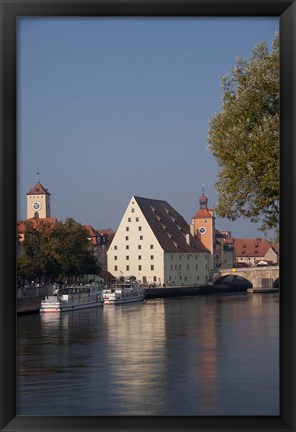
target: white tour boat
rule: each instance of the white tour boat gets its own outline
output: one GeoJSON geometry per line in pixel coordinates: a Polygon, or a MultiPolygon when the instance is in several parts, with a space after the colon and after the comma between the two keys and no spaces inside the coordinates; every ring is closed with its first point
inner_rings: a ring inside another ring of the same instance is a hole
{"type": "Polygon", "coordinates": [[[112,285],[103,289],[103,297],[104,305],[115,304],[120,304],[132,302],[142,301],[144,300],[145,290],[144,288],[139,286],[135,283],[126,282],[124,283],[120,283],[112,285]]]}
{"type": "Polygon", "coordinates": [[[102,292],[98,288],[97,286],[93,285],[94,286],[80,287],[76,287],[66,288],[61,291],[57,290],[53,295],[46,296],[44,300],[41,301],[40,313],[59,312],[82,309],[95,307],[102,306],[103,304],[102,292]]]}

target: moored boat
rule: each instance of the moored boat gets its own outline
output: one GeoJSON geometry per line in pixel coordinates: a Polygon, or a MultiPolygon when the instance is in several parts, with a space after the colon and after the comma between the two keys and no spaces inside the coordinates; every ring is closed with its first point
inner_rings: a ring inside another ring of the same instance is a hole
{"type": "Polygon", "coordinates": [[[144,288],[139,286],[135,283],[126,282],[122,283],[114,284],[103,289],[103,297],[104,305],[116,304],[120,304],[134,302],[143,301],[144,299],[145,292],[144,288]]]}
{"type": "Polygon", "coordinates": [[[101,306],[103,305],[102,293],[97,286],[89,286],[87,287],[73,287],[64,289],[60,292],[58,289],[53,295],[46,296],[44,300],[41,301],[40,313],[61,312],[73,310],[91,308],[101,306]]]}

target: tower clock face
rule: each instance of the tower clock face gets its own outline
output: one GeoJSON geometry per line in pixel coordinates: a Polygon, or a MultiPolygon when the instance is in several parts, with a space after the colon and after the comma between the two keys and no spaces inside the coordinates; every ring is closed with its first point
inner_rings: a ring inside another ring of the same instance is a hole
{"type": "Polygon", "coordinates": [[[205,234],[206,232],[206,228],[203,226],[202,226],[198,228],[199,233],[201,234],[205,234]]]}
{"type": "Polygon", "coordinates": [[[32,204],[32,209],[36,211],[39,211],[40,210],[42,206],[40,202],[38,201],[34,201],[32,204]]]}

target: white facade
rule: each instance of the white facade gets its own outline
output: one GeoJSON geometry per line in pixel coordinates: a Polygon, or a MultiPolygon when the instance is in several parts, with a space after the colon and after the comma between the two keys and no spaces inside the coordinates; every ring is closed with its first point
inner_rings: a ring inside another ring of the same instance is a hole
{"type": "Polygon", "coordinates": [[[204,285],[208,283],[209,277],[209,272],[208,268],[209,264],[209,253],[197,252],[193,253],[166,253],[164,257],[164,267],[165,283],[168,285],[173,285],[177,286],[184,285],[204,285]]]}
{"type": "MultiPolygon", "coordinates": [[[[197,251],[187,246],[187,250],[183,250],[178,244],[180,250],[176,251],[174,244],[172,250],[166,250],[161,245],[156,233],[168,244],[173,236],[170,233],[172,228],[172,215],[168,221],[163,217],[165,204],[173,211],[171,207],[163,201],[152,200],[136,197],[132,197],[107,253],[108,257],[108,271],[118,278],[134,276],[138,280],[144,283],[162,285],[202,285],[208,283],[208,260],[209,253],[205,251],[197,251]],[[152,208],[154,203],[157,208],[152,215],[152,208]],[[140,209],[143,202],[146,210],[140,209]],[[158,210],[163,212],[160,218],[158,210]]],[[[187,235],[179,233],[184,243],[187,235]]],[[[178,239],[175,231],[174,238],[178,239]]]]}

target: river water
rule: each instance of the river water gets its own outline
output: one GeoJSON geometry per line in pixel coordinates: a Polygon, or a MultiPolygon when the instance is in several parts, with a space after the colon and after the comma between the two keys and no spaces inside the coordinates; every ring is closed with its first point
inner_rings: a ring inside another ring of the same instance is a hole
{"type": "Polygon", "coordinates": [[[79,415],[88,415],[129,415],[199,416],[232,415],[279,415],[279,294],[227,294],[151,300],[140,303],[112,306],[64,313],[57,315],[35,314],[18,317],[17,415],[79,415]]]}

